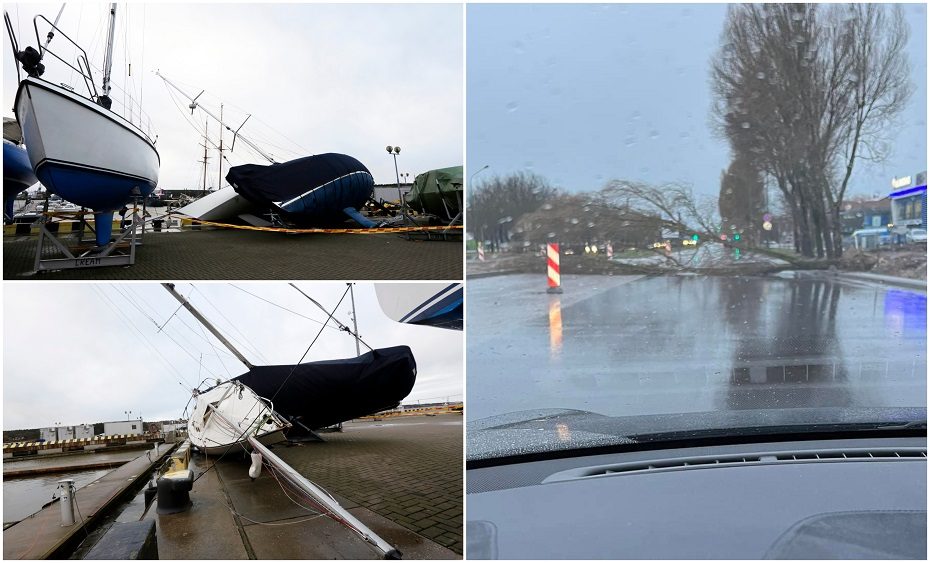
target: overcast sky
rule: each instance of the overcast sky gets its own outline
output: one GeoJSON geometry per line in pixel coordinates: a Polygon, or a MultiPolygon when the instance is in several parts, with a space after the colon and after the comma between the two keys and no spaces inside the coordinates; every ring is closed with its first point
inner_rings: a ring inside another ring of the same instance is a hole
{"type": "MultiPolygon", "coordinates": [[[[202,184],[202,137],[205,115],[198,110],[192,118],[185,99],[171,97],[164,82],[153,74],[157,68],[191,95],[207,91],[198,101],[216,114],[224,101],[224,120],[233,125],[253,115],[241,132],[279,160],[328,152],[342,152],[356,157],[371,170],[377,183],[395,182],[394,162],[384,149],[388,145],[402,146],[398,162],[401,174],[463,164],[463,9],[462,5],[176,4],[128,4],[119,4],[113,72],[115,86],[133,91],[151,120],[161,158],[159,188],[199,188],[202,184]]],[[[58,27],[84,47],[93,66],[102,67],[106,30],[107,5],[77,2],[66,5],[58,27]]],[[[6,4],[22,48],[37,45],[32,19],[37,12],[53,21],[61,4],[6,4]]],[[[4,32],[3,116],[11,116],[16,90],[16,73],[8,40],[4,32]]],[[[65,82],[82,91],[78,76],[46,56],[46,79],[54,83],[65,82]]],[[[268,163],[237,141],[234,153],[225,153],[232,164],[268,163]]],[[[208,161],[208,184],[215,185],[218,174],[217,151],[212,149],[208,161]]],[[[72,54],[63,38],[55,37],[50,48],[72,54]]],[[[113,90],[114,108],[123,105],[123,91],[113,90]]],[[[216,123],[208,124],[213,142],[218,143],[216,123]]],[[[231,141],[231,134],[226,134],[225,148],[231,141]]]]}
{"type": "MultiPolygon", "coordinates": [[[[243,374],[247,368],[236,359],[158,284],[106,284],[4,283],[3,425],[6,430],[46,426],[59,422],[67,425],[124,419],[124,410],[152,421],[179,417],[191,394],[184,386],[195,386],[208,375],[225,379],[243,374]]],[[[254,364],[296,364],[326,319],[326,314],[286,283],[247,284],[201,283],[176,286],[254,364]],[[245,290],[314,320],[307,319],[260,300],[245,290]]],[[[374,348],[404,345],[411,347],[419,369],[416,384],[405,402],[463,398],[463,332],[395,323],[382,312],[372,284],[359,284],[354,288],[360,336],[374,348]]],[[[355,357],[354,337],[327,327],[304,361],[355,357]]],[[[343,283],[297,283],[299,287],[331,311],[347,288],[343,283]]],[[[350,300],[347,296],[335,316],[350,327],[350,300]]]]}
{"type": "MultiPolygon", "coordinates": [[[[725,4],[587,5],[498,5],[470,4],[467,9],[467,148],[469,168],[491,165],[482,175],[505,174],[520,170],[538,173],[569,191],[600,189],[608,179],[618,178],[651,182],[681,181],[693,183],[695,192],[717,198],[721,171],[729,165],[728,143],[714,137],[709,126],[710,94],[708,65],[720,44],[726,11],[725,4]]],[[[851,193],[887,195],[892,176],[911,175],[926,168],[927,140],[926,5],[912,4],[903,8],[912,30],[907,48],[915,91],[894,135],[893,155],[882,165],[857,164],[850,189],[851,193]]]]}

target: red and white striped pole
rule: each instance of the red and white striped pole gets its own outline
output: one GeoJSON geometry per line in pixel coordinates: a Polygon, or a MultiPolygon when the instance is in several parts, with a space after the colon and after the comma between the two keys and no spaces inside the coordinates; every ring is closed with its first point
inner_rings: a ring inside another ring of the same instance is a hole
{"type": "Polygon", "coordinates": [[[477,252],[479,261],[485,261],[485,256],[483,246],[481,242],[477,242],[477,252]]]}
{"type": "Polygon", "coordinates": [[[560,251],[558,243],[548,243],[547,248],[548,280],[548,286],[547,293],[556,294],[562,294],[560,274],[560,251]]]}
{"type": "Polygon", "coordinates": [[[613,250],[612,245],[609,241],[606,246],[606,256],[608,260],[612,259],[613,257],[613,250]]]}

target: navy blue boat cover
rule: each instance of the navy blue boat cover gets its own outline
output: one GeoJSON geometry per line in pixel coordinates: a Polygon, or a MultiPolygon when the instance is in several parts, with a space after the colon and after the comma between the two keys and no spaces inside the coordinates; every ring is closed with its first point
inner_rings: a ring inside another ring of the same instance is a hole
{"type": "Polygon", "coordinates": [[[411,350],[407,345],[373,350],[356,358],[313,362],[295,365],[255,366],[247,373],[235,378],[260,396],[272,400],[275,411],[287,417],[295,417],[302,424],[313,430],[394,407],[411,392],[416,376],[416,364],[411,350]]]}
{"type": "Polygon", "coordinates": [[[335,224],[345,221],[347,216],[341,211],[347,207],[360,209],[373,192],[374,180],[369,170],[359,161],[351,156],[335,153],[327,153],[297,159],[283,163],[268,165],[247,164],[230,168],[226,178],[236,191],[246,199],[258,205],[273,208],[295,223],[316,225],[335,224]]]}

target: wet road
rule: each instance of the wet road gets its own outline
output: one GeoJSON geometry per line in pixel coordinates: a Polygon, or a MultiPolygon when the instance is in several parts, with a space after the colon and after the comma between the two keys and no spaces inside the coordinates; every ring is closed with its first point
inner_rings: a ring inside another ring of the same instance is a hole
{"type": "Polygon", "coordinates": [[[730,278],[695,276],[638,277],[602,276],[563,276],[563,295],[546,295],[544,278],[533,275],[513,275],[470,280],[467,285],[468,363],[467,405],[469,421],[516,411],[545,408],[580,409],[613,416],[800,407],[926,407],[926,293],[807,274],[782,274],[778,276],[730,278]]]}

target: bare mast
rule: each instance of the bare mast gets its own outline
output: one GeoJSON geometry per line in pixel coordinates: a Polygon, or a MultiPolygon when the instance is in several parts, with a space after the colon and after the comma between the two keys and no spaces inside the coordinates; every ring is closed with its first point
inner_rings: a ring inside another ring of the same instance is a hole
{"type": "Polygon", "coordinates": [[[202,324],[244,364],[250,369],[254,367],[252,363],[247,360],[198,310],[194,308],[184,296],[177,292],[173,283],[162,283],[163,287],[174,297],[202,324]]]}
{"type": "Polygon", "coordinates": [[[361,356],[360,349],[360,338],[358,334],[357,321],[357,316],[354,298],[354,283],[348,283],[350,294],[352,310],[352,316],[357,356],[361,356]]]}
{"type": "Polygon", "coordinates": [[[98,97],[98,104],[107,109],[111,109],[112,101],[109,95],[111,88],[110,84],[111,80],[112,59],[115,25],[116,3],[111,3],[109,8],[110,18],[110,22],[108,31],[106,53],[104,63],[102,85],[102,95],[98,97]]]}
{"type": "Polygon", "coordinates": [[[272,164],[277,164],[276,160],[245,137],[238,133],[241,126],[234,130],[219,118],[196,101],[200,94],[196,97],[191,97],[156,70],[156,75],[162,79],[167,84],[186,98],[191,102],[189,106],[192,110],[199,107],[202,111],[215,120],[219,122],[221,126],[234,133],[233,145],[237,137],[241,138],[243,142],[249,146],[272,164]]]}

